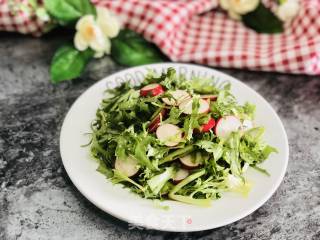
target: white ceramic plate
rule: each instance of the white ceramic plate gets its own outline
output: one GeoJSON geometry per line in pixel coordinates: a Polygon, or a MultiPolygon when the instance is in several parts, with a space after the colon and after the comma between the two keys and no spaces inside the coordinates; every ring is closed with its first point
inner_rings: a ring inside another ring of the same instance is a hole
{"type": "Polygon", "coordinates": [[[65,119],[61,130],[60,141],[60,148],[62,160],[65,168],[73,183],[85,197],[102,210],[116,217],[129,223],[129,227],[140,226],[147,228],[168,231],[182,232],[197,231],[215,228],[232,223],[248,215],[260,207],[269,199],[279,186],[284,176],[288,161],[288,142],[285,130],[281,121],[273,109],[260,95],[237,79],[215,70],[197,65],[168,63],[164,64],[155,64],[127,69],[111,75],[96,83],[81,95],[72,106],[65,119]],[[212,202],[212,207],[204,208],[167,200],[160,204],[171,207],[168,211],[155,207],[154,201],[143,199],[118,185],[114,185],[100,173],[96,171],[98,164],[89,157],[89,148],[80,147],[88,142],[88,137],[84,134],[90,132],[90,124],[95,117],[95,114],[106,88],[112,88],[124,81],[140,82],[148,69],[153,69],[159,72],[173,66],[177,71],[190,77],[191,75],[212,77],[219,82],[226,81],[232,83],[232,91],[240,103],[248,101],[257,105],[256,124],[266,126],[265,140],[278,149],[279,153],[273,155],[261,165],[270,172],[272,176],[268,177],[252,169],[248,169],[247,176],[253,183],[252,190],[247,198],[229,193],[223,194],[222,198],[212,202]]]}

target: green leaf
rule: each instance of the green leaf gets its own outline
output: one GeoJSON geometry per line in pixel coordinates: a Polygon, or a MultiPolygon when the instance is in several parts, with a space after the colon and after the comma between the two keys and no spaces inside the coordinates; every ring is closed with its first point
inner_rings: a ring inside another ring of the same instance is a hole
{"type": "Polygon", "coordinates": [[[74,22],[82,16],[85,15],[91,14],[92,15],[96,15],[95,8],[92,3],[88,0],[44,0],[44,6],[51,16],[61,22],[68,23],[74,22]]]}
{"type": "Polygon", "coordinates": [[[230,165],[230,169],[233,175],[237,176],[237,177],[241,175],[241,163],[239,159],[239,153],[240,137],[239,133],[235,132],[232,132],[228,140],[229,149],[226,149],[225,154],[225,159],[230,165]]]}
{"type": "Polygon", "coordinates": [[[199,102],[199,98],[197,97],[193,97],[192,102],[192,113],[190,116],[190,118],[187,118],[184,123],[183,130],[185,134],[185,137],[188,141],[192,139],[194,129],[198,128],[200,127],[197,120],[199,107],[200,107],[199,102]]]}
{"type": "Polygon", "coordinates": [[[245,132],[242,137],[239,147],[239,151],[241,159],[243,159],[243,160],[251,165],[255,165],[256,163],[260,163],[267,159],[271,153],[277,153],[277,149],[268,145],[266,145],[262,139],[262,136],[265,130],[263,127],[256,127],[258,128],[253,128],[245,132]]]}
{"type": "Polygon", "coordinates": [[[101,160],[99,160],[99,165],[97,169],[97,171],[101,173],[107,177],[108,178],[112,177],[113,175],[112,170],[106,166],[106,164],[101,160]]]}
{"type": "Polygon", "coordinates": [[[283,24],[281,20],[269,9],[264,6],[261,2],[260,3],[257,8],[253,11],[246,14],[242,16],[242,20],[245,25],[259,33],[280,33],[284,31],[283,24]]]}
{"type": "Polygon", "coordinates": [[[90,59],[92,59],[94,52],[90,49],[83,51],[79,51],[70,45],[66,45],[59,48],[56,52],[52,60],[50,70],[50,74],[52,83],[57,83],[62,81],[69,80],[79,77],[81,75],[90,59]]]}
{"type": "Polygon", "coordinates": [[[136,142],[135,148],[134,157],[138,160],[140,164],[147,167],[152,170],[155,170],[155,168],[152,164],[149,158],[146,153],[147,153],[147,148],[150,143],[152,140],[152,138],[150,137],[145,137],[141,136],[136,138],[137,144],[136,142]]]}
{"type": "Polygon", "coordinates": [[[194,92],[201,94],[217,94],[219,93],[219,89],[214,85],[212,79],[208,78],[193,77],[190,82],[191,86],[194,90],[194,92]]]}
{"type": "Polygon", "coordinates": [[[154,195],[158,194],[165,184],[174,176],[175,172],[174,168],[173,167],[169,167],[165,169],[165,171],[160,174],[153,177],[147,181],[147,183],[149,186],[154,195]]]}
{"type": "Polygon", "coordinates": [[[266,175],[266,176],[270,176],[270,174],[267,170],[262,168],[255,165],[250,165],[252,168],[266,175]]]}
{"type": "Polygon", "coordinates": [[[178,191],[191,182],[199,178],[206,173],[204,169],[190,175],[179,183],[170,191],[168,195],[169,197],[170,198],[174,200],[186,203],[200,206],[205,207],[209,207],[211,204],[211,199],[196,199],[191,196],[187,196],[176,194],[178,191]]]}
{"type": "Polygon", "coordinates": [[[186,155],[191,152],[195,150],[195,147],[191,145],[185,147],[174,151],[169,154],[159,162],[159,166],[160,165],[164,163],[172,161],[178,158],[179,157],[185,156],[186,155]]]}
{"type": "Polygon", "coordinates": [[[268,145],[264,147],[262,151],[262,155],[264,159],[267,159],[271,153],[278,153],[277,149],[271,146],[268,145]]]}
{"type": "Polygon", "coordinates": [[[196,145],[205,150],[209,153],[212,153],[214,157],[214,160],[217,161],[222,157],[223,153],[223,144],[220,143],[220,144],[205,140],[202,140],[198,142],[197,141],[196,145]]]}
{"type": "Polygon", "coordinates": [[[113,172],[114,174],[112,178],[112,182],[115,184],[121,182],[128,182],[134,185],[140,189],[141,191],[145,191],[145,189],[139,184],[133,180],[123,174],[119,171],[114,169],[113,172]]]}
{"type": "Polygon", "coordinates": [[[161,62],[164,60],[164,56],[157,47],[153,44],[147,41],[140,35],[128,29],[125,29],[120,31],[119,35],[111,40],[112,44],[111,49],[111,55],[115,61],[122,65],[131,66],[141,65],[150,63],[161,62]]]}

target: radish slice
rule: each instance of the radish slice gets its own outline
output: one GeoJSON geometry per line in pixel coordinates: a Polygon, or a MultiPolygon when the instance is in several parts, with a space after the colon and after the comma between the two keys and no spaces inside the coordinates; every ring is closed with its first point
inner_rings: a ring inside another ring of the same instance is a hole
{"type": "Polygon", "coordinates": [[[162,101],[168,105],[175,106],[179,105],[181,102],[189,98],[191,98],[190,97],[189,93],[183,90],[178,90],[171,92],[172,98],[162,98],[162,101]]]}
{"type": "Polygon", "coordinates": [[[171,147],[179,144],[182,138],[182,132],[178,126],[171,124],[163,124],[157,128],[156,133],[157,138],[167,146],[171,147]]]}
{"type": "Polygon", "coordinates": [[[162,109],[160,113],[152,120],[148,127],[148,131],[151,132],[152,132],[156,131],[159,126],[161,119],[162,119],[166,116],[167,112],[166,109],[162,109]]]}
{"type": "Polygon", "coordinates": [[[179,169],[176,173],[174,177],[173,176],[173,181],[176,185],[177,184],[187,177],[189,175],[189,171],[185,169],[179,169]]]}
{"type": "Polygon", "coordinates": [[[218,120],[215,129],[215,134],[219,137],[223,139],[227,138],[230,134],[231,132],[238,131],[241,126],[241,122],[240,121],[237,117],[233,116],[225,116],[227,117],[223,117],[218,120]]]}
{"type": "Polygon", "coordinates": [[[212,118],[210,118],[208,122],[200,127],[200,132],[209,132],[215,125],[215,120],[212,118]]]}
{"type": "Polygon", "coordinates": [[[147,85],[140,89],[140,96],[156,96],[161,94],[165,92],[164,91],[163,87],[159,84],[153,83],[155,84],[151,84],[147,85]]]}
{"type": "Polygon", "coordinates": [[[213,101],[217,100],[217,97],[219,96],[215,95],[201,95],[200,97],[203,99],[213,101]]]}
{"type": "Polygon", "coordinates": [[[131,177],[135,175],[139,170],[138,165],[138,161],[135,159],[131,157],[128,157],[128,158],[124,160],[117,158],[115,162],[115,169],[117,170],[128,177],[131,177]]]}
{"type": "MultiPolygon", "coordinates": [[[[195,161],[194,157],[190,154],[180,158],[180,161],[184,167],[184,168],[192,170],[190,169],[192,169],[196,168],[202,164],[198,161],[195,161]]],[[[196,154],[201,154],[199,153],[198,153],[196,154]]]]}
{"type": "MultiPolygon", "coordinates": [[[[193,100],[191,99],[189,99],[184,101],[179,105],[179,109],[183,111],[183,113],[188,114],[192,114],[192,106],[193,100]]],[[[209,112],[209,105],[208,101],[207,101],[203,99],[199,99],[199,105],[200,105],[198,110],[198,114],[200,114],[204,113],[209,112]]]]}

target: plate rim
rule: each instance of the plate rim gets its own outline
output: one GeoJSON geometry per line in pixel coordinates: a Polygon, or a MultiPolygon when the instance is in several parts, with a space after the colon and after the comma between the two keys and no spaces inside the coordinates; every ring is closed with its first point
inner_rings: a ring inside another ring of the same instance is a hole
{"type": "Polygon", "coordinates": [[[72,183],[83,196],[102,211],[124,222],[128,223],[128,219],[118,214],[110,208],[107,209],[103,206],[93,197],[85,193],[80,184],[78,184],[70,170],[66,166],[62,150],[63,134],[67,119],[69,119],[71,114],[71,110],[80,100],[83,96],[97,85],[103,81],[109,81],[105,79],[111,79],[115,75],[125,72],[143,68],[150,68],[160,66],[168,67],[171,66],[177,67],[181,66],[202,68],[213,73],[217,73],[230,79],[233,81],[238,82],[244,85],[258,96],[268,107],[273,113],[280,125],[281,131],[283,134],[286,148],[284,152],[285,156],[283,169],[272,189],[270,188],[265,197],[256,202],[249,210],[230,219],[224,221],[214,226],[210,226],[210,223],[204,226],[192,227],[192,229],[174,229],[176,228],[168,229],[164,228],[159,225],[155,227],[151,226],[144,222],[138,225],[150,230],[155,230],[171,232],[192,232],[208,230],[217,228],[231,224],[251,214],[264,205],[274,194],[284,179],[287,169],[289,161],[289,146],[288,137],[283,123],[277,113],[272,106],[262,95],[245,83],[233,76],[216,69],[201,65],[196,64],[164,62],[165,63],[159,63],[149,64],[126,68],[108,75],[97,81],[80,94],[68,109],[68,111],[63,120],[60,131],[59,140],[59,150],[61,159],[65,170],[72,183]]]}

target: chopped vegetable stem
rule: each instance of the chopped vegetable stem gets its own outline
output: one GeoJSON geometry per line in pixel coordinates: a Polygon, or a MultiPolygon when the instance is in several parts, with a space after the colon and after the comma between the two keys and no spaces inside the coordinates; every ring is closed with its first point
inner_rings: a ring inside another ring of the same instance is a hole
{"type": "Polygon", "coordinates": [[[159,160],[159,165],[163,164],[164,163],[172,161],[178,158],[179,157],[181,157],[188,154],[189,153],[190,153],[195,150],[195,147],[192,145],[188,146],[187,146],[183,148],[176,150],[168,155],[160,161],[159,160]]]}

